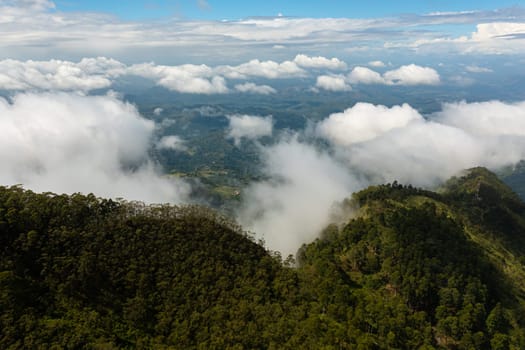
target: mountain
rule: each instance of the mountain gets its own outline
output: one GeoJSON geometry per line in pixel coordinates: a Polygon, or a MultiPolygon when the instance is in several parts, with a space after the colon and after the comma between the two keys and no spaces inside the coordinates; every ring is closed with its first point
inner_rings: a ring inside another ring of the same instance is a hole
{"type": "Polygon", "coordinates": [[[525,200],[525,161],[522,160],[517,164],[515,166],[504,169],[499,174],[503,181],[509,186],[520,196],[522,200],[525,200]]]}
{"type": "Polygon", "coordinates": [[[37,348],[250,349],[525,349],[525,203],[493,174],[481,167],[449,180],[439,191],[433,192],[395,183],[371,187],[354,194],[343,203],[351,220],[329,225],[315,241],[299,248],[296,261],[281,259],[278,253],[268,251],[234,223],[207,208],[192,206],[147,206],[141,203],[107,200],[88,195],[37,194],[18,187],[0,187],[0,349],[37,348]]]}

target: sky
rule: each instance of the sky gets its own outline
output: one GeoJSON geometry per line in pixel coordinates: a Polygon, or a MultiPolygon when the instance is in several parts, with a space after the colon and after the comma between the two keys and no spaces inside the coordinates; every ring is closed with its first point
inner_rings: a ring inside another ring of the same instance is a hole
{"type": "Polygon", "coordinates": [[[429,62],[438,65],[438,60],[459,59],[464,55],[492,58],[496,56],[522,54],[525,50],[525,6],[515,0],[487,1],[344,1],[340,0],[318,1],[279,1],[273,0],[252,2],[238,1],[191,0],[183,1],[128,1],[124,3],[115,1],[45,0],[0,0],[0,58],[43,60],[57,59],[77,61],[87,57],[103,57],[115,59],[127,64],[150,62],[171,65],[190,63],[211,65],[238,64],[254,59],[280,61],[289,60],[299,54],[331,58],[335,57],[361,64],[374,60],[390,61],[394,64],[429,62]]]}
{"type": "Polygon", "coordinates": [[[132,20],[163,18],[171,16],[216,20],[233,20],[259,16],[270,16],[311,17],[316,18],[327,17],[371,18],[381,16],[392,16],[402,14],[422,14],[436,12],[446,12],[484,10],[516,6],[521,2],[516,0],[486,0],[476,1],[426,0],[398,1],[376,0],[365,1],[345,0],[333,0],[315,1],[293,0],[284,1],[280,0],[254,1],[223,0],[147,1],[129,0],[124,7],[121,2],[97,0],[85,0],[81,1],[69,0],[55,1],[57,10],[64,11],[93,11],[111,13],[123,19],[132,20]]]}

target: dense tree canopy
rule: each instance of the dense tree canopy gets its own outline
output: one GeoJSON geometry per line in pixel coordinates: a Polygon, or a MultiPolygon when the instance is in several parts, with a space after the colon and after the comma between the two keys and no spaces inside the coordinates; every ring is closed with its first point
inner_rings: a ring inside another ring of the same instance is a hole
{"type": "Polygon", "coordinates": [[[349,222],[329,225],[317,240],[300,248],[296,261],[282,261],[277,253],[268,252],[240,227],[209,209],[193,206],[149,206],[139,203],[100,199],[90,195],[37,194],[18,187],[0,187],[0,349],[32,348],[279,349],[510,349],[525,348],[525,269],[524,264],[525,204],[485,169],[474,169],[463,177],[451,179],[439,193],[393,184],[371,187],[346,200],[347,207],[357,211],[349,222]]]}

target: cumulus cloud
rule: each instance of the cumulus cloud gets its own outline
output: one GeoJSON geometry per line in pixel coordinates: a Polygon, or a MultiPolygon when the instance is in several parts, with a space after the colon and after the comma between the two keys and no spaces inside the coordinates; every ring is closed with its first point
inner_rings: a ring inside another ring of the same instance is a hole
{"type": "Polygon", "coordinates": [[[235,89],[240,92],[246,93],[250,93],[266,95],[272,94],[277,92],[275,89],[270,86],[266,85],[257,85],[253,83],[245,83],[243,84],[239,84],[235,85],[235,89]]]}
{"type": "Polygon", "coordinates": [[[25,93],[16,95],[11,101],[0,99],[0,160],[3,165],[0,171],[0,183],[8,185],[13,184],[22,184],[28,188],[38,191],[51,191],[60,193],[91,192],[104,197],[121,197],[152,202],[179,202],[185,199],[189,189],[187,185],[179,180],[171,180],[160,175],[155,165],[147,155],[154,128],[154,123],[141,117],[135,107],[110,96],[89,97],[68,93],[25,93]]]}
{"type": "Polygon", "coordinates": [[[186,145],[184,140],[178,136],[174,135],[168,135],[170,136],[165,136],[160,139],[156,144],[156,147],[159,149],[169,150],[180,151],[185,151],[188,149],[186,145]]]}
{"type": "Polygon", "coordinates": [[[373,139],[393,129],[403,127],[412,122],[418,120],[422,120],[421,116],[417,111],[407,104],[390,108],[379,105],[374,105],[367,103],[357,103],[357,104],[341,113],[336,113],[332,114],[326,119],[318,123],[316,131],[318,135],[329,140],[337,145],[348,146],[357,143],[373,139]]]}
{"type": "Polygon", "coordinates": [[[362,67],[358,66],[358,67],[353,68],[348,77],[350,82],[356,84],[360,83],[367,84],[386,84],[387,82],[379,73],[366,67],[362,67]]]}
{"type": "Polygon", "coordinates": [[[385,64],[385,63],[379,60],[374,60],[376,61],[370,61],[368,64],[369,66],[379,68],[387,66],[385,64]]]}
{"type": "Polygon", "coordinates": [[[263,166],[261,170],[267,180],[254,183],[243,191],[244,204],[238,214],[239,221],[246,227],[264,239],[270,249],[278,250],[285,254],[294,253],[301,245],[314,239],[325,226],[332,221],[336,203],[368,185],[395,181],[426,187],[434,187],[467,168],[478,166],[486,166],[493,169],[513,164],[525,158],[525,102],[513,103],[490,101],[477,103],[462,102],[445,104],[440,112],[425,117],[407,104],[389,107],[364,103],[359,103],[341,113],[332,114],[316,125],[314,135],[328,141],[331,148],[321,150],[295,136],[285,137],[273,145],[261,147],[263,166]]]}
{"type": "Polygon", "coordinates": [[[435,85],[440,83],[440,77],[438,73],[434,69],[427,67],[423,67],[413,64],[408,65],[404,65],[397,69],[385,72],[383,76],[387,81],[393,84],[402,85],[435,85]]]}
{"type": "Polygon", "coordinates": [[[255,183],[243,191],[243,198],[245,205],[238,214],[238,220],[247,228],[257,233],[258,237],[263,238],[269,248],[279,251],[284,254],[294,254],[303,243],[313,240],[324,227],[329,223],[334,203],[341,200],[360,187],[357,182],[346,168],[327,154],[319,152],[312,146],[298,141],[297,136],[283,140],[275,145],[264,148],[262,156],[264,161],[263,172],[271,180],[255,183]]]}
{"type": "Polygon", "coordinates": [[[443,37],[421,38],[409,43],[385,43],[385,46],[391,48],[404,48],[408,47],[421,52],[435,52],[443,51],[454,52],[462,54],[478,54],[486,55],[521,54],[525,52],[525,22],[519,15],[515,17],[511,16],[506,17],[505,20],[513,20],[513,22],[503,21],[502,20],[476,24],[476,30],[468,35],[462,35],[458,37],[443,37]]]}
{"type": "Polygon", "coordinates": [[[319,69],[321,68],[335,70],[345,70],[347,67],[346,63],[342,61],[335,57],[330,59],[320,56],[312,57],[302,54],[300,54],[295,57],[294,62],[298,65],[302,67],[309,68],[314,68],[319,69]]]}
{"type": "Polygon", "coordinates": [[[163,109],[163,108],[158,107],[154,109],[153,112],[155,116],[160,116],[164,110],[163,109]]]}
{"type": "Polygon", "coordinates": [[[347,78],[343,75],[322,75],[317,77],[316,83],[316,87],[322,89],[330,91],[348,91],[352,90],[351,85],[347,83],[347,78]]]}
{"type": "Polygon", "coordinates": [[[368,104],[358,104],[342,113],[334,114],[317,125],[317,134],[331,143],[339,155],[345,159],[348,166],[376,182],[381,182],[397,180],[421,186],[432,186],[466,168],[480,165],[493,168],[511,164],[525,158],[525,103],[510,104],[491,102],[469,104],[464,102],[444,105],[442,111],[426,119],[408,105],[388,107],[368,104]]]}
{"type": "Polygon", "coordinates": [[[435,85],[440,83],[440,77],[437,71],[429,67],[424,67],[413,64],[404,65],[396,69],[387,71],[382,75],[377,72],[366,67],[362,67],[358,66],[353,69],[349,75],[348,78],[351,83],[374,84],[401,85],[435,85]]]}
{"type": "Polygon", "coordinates": [[[124,66],[120,62],[102,57],[96,58],[84,59],[77,63],[66,61],[57,60],[43,61],[21,61],[9,59],[0,61],[0,88],[8,90],[66,90],[87,91],[109,87],[112,83],[110,78],[122,70],[124,66]]]}
{"type": "MultiPolygon", "coordinates": [[[[116,60],[103,57],[91,58],[84,58],[77,63],[59,60],[41,61],[20,61],[8,59],[0,61],[0,87],[5,90],[15,90],[80,91],[87,92],[95,89],[108,88],[121,76],[132,75],[155,81],[158,85],[181,93],[204,94],[223,94],[235,91],[262,94],[271,94],[277,92],[273,87],[249,82],[235,84],[233,91],[228,88],[226,79],[244,80],[251,77],[273,79],[306,77],[310,72],[299,66],[311,69],[331,69],[342,68],[342,62],[335,58],[329,60],[322,57],[310,57],[298,54],[294,60],[281,62],[252,60],[236,66],[223,65],[217,66],[186,64],[170,66],[147,63],[135,64],[128,66],[116,60]]],[[[351,91],[351,84],[377,84],[400,85],[439,84],[439,75],[434,69],[411,64],[387,72],[382,75],[366,67],[356,67],[346,76],[342,74],[324,74],[317,77],[316,88],[332,91],[351,91]]]]}
{"type": "Polygon", "coordinates": [[[298,66],[295,62],[289,61],[284,61],[280,63],[271,60],[265,61],[261,61],[256,58],[245,63],[235,66],[230,66],[228,65],[215,67],[215,71],[227,78],[234,79],[246,79],[249,77],[258,77],[271,79],[298,77],[305,76],[306,72],[298,66]]]}
{"type": "Polygon", "coordinates": [[[514,136],[525,137],[525,102],[510,103],[506,103],[499,101],[492,101],[468,103],[463,101],[456,103],[445,103],[440,112],[436,113],[434,117],[440,122],[449,125],[459,128],[473,134],[481,137],[488,136],[514,136]]]}
{"type": "Polygon", "coordinates": [[[212,68],[206,65],[200,65],[186,64],[178,66],[172,66],[156,65],[151,63],[131,65],[126,72],[139,76],[156,80],[157,84],[171,90],[183,93],[212,94],[219,94],[229,92],[225,79],[221,76],[215,74],[212,68]]]}
{"type": "Polygon", "coordinates": [[[273,119],[271,116],[263,117],[247,115],[232,115],[228,116],[229,122],[229,127],[227,137],[234,139],[235,145],[238,146],[243,138],[254,140],[264,136],[271,136],[273,129],[273,119]]]}

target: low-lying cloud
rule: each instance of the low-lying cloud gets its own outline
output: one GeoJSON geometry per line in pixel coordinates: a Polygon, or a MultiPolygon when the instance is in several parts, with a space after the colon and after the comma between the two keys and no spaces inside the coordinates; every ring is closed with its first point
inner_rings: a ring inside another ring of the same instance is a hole
{"type": "Polygon", "coordinates": [[[266,136],[271,136],[273,129],[273,119],[271,116],[263,117],[247,115],[232,115],[228,116],[229,122],[229,126],[227,134],[227,138],[232,138],[236,146],[240,146],[242,139],[256,140],[257,139],[266,136]]]}
{"type": "Polygon", "coordinates": [[[344,75],[338,74],[340,75],[322,75],[317,77],[316,84],[316,88],[318,88],[329,91],[348,91],[352,90],[351,85],[347,83],[347,79],[344,75]]]}
{"type": "Polygon", "coordinates": [[[359,103],[341,113],[333,113],[314,127],[312,136],[327,140],[330,147],[320,150],[311,143],[299,141],[298,137],[285,137],[272,146],[262,147],[263,172],[269,179],[252,185],[245,190],[243,210],[239,213],[240,221],[263,238],[270,249],[276,249],[286,254],[295,252],[301,244],[311,241],[330,220],[334,203],[369,185],[397,181],[433,189],[450,177],[474,166],[484,166],[494,169],[513,164],[525,158],[525,102],[511,103],[489,101],[477,103],[456,102],[444,104],[440,112],[427,116],[422,115],[408,104],[390,107],[365,103],[359,103]]]}
{"type": "Polygon", "coordinates": [[[117,61],[100,57],[96,58],[84,59],[77,63],[59,60],[41,61],[34,61],[30,60],[25,62],[9,59],[0,61],[0,88],[7,90],[40,90],[87,91],[109,87],[112,83],[111,77],[119,72],[123,69],[124,65],[117,61]]]}
{"type": "Polygon", "coordinates": [[[235,89],[240,92],[245,93],[259,94],[266,95],[273,94],[277,92],[275,89],[270,86],[266,85],[258,85],[254,83],[242,83],[244,84],[239,84],[235,85],[235,89]]]}
{"type": "Polygon", "coordinates": [[[510,104],[497,101],[478,103],[468,103],[464,102],[444,104],[441,112],[425,118],[408,105],[388,107],[360,103],[342,113],[334,114],[318,124],[317,131],[319,136],[329,141],[348,166],[369,177],[374,182],[386,182],[398,180],[420,186],[433,186],[464,169],[478,165],[495,168],[515,163],[525,158],[525,103],[510,104]]]}
{"type": "Polygon", "coordinates": [[[316,238],[320,231],[329,223],[334,204],[342,200],[354,191],[361,187],[345,166],[332,158],[329,154],[317,151],[313,146],[298,140],[297,136],[287,137],[277,144],[263,149],[262,154],[264,162],[263,171],[265,175],[269,176],[270,180],[253,184],[243,191],[243,206],[238,214],[239,221],[247,228],[257,233],[258,237],[263,238],[266,244],[270,249],[277,250],[285,254],[294,254],[301,245],[316,238]]]}
{"type": "Polygon", "coordinates": [[[176,135],[170,135],[168,136],[164,136],[156,143],[156,147],[159,149],[164,150],[183,151],[187,151],[188,149],[186,145],[186,142],[180,137],[176,135]]]}
{"type": "Polygon", "coordinates": [[[149,202],[168,202],[177,203],[185,200],[190,188],[182,181],[168,178],[162,175],[148,155],[154,129],[154,123],[142,118],[134,106],[110,96],[87,97],[71,93],[25,93],[16,95],[11,101],[0,99],[0,161],[3,165],[0,170],[0,183],[7,185],[21,184],[33,190],[63,193],[84,192],[106,197],[121,197],[149,202]]]}
{"type": "Polygon", "coordinates": [[[336,113],[332,114],[317,125],[317,131],[318,135],[340,146],[347,146],[373,139],[393,129],[403,127],[413,121],[423,119],[417,111],[407,104],[390,108],[379,105],[378,106],[367,103],[357,103],[357,104],[341,113],[336,113]]]}
{"type": "Polygon", "coordinates": [[[409,64],[411,65],[406,65],[394,70],[388,71],[383,74],[383,76],[388,83],[400,85],[435,85],[440,83],[440,77],[438,73],[432,68],[428,67],[423,67],[413,64],[409,64]]]}
{"type": "Polygon", "coordinates": [[[367,67],[358,66],[353,68],[351,72],[346,75],[341,74],[335,75],[322,75],[317,78],[316,87],[330,91],[347,91],[351,90],[351,85],[362,84],[400,85],[408,86],[421,85],[436,85],[440,83],[440,75],[435,69],[428,67],[424,67],[413,64],[404,65],[396,69],[387,71],[381,74],[367,67]]]}
{"type": "Polygon", "coordinates": [[[338,70],[344,70],[348,67],[345,62],[335,57],[330,59],[320,56],[312,57],[302,54],[300,54],[295,57],[294,62],[298,65],[302,67],[309,68],[325,69],[338,70]]]}
{"type": "Polygon", "coordinates": [[[413,64],[404,65],[396,69],[387,71],[382,75],[372,69],[365,67],[355,67],[349,75],[349,81],[354,84],[374,84],[397,85],[435,85],[440,83],[440,77],[438,73],[435,69],[428,67],[424,67],[413,64]]]}

